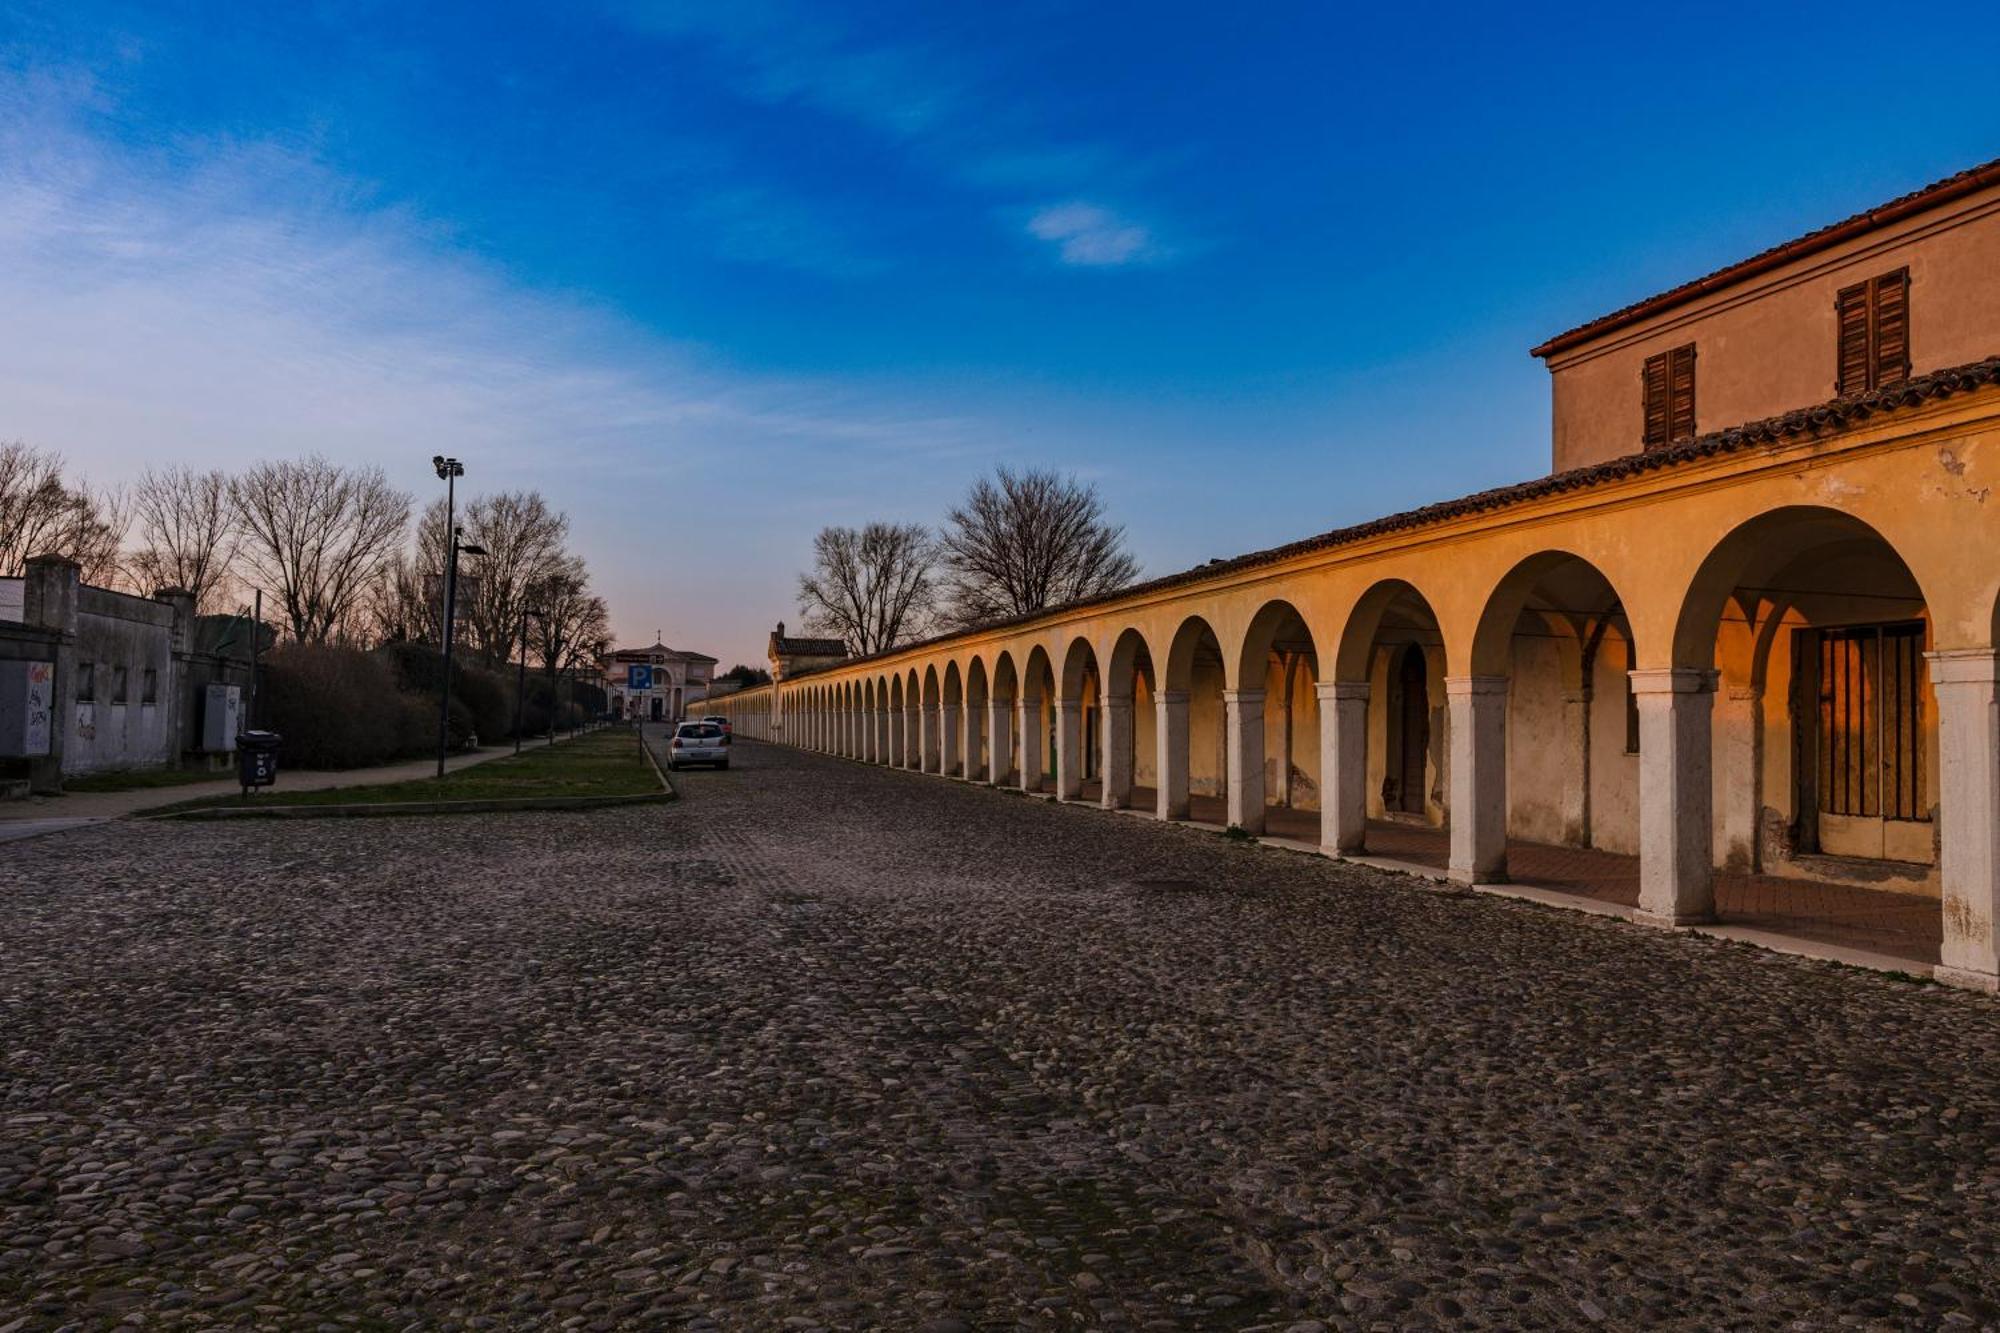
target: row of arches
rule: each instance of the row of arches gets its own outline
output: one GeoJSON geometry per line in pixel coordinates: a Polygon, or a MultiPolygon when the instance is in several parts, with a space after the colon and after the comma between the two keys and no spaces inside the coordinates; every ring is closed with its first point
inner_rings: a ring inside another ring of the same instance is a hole
{"type": "Polygon", "coordinates": [[[1996,741],[1977,700],[1991,695],[1994,592],[1982,572],[1966,608],[1964,578],[1920,579],[1898,544],[1852,512],[1790,505],[1753,517],[1714,544],[1683,583],[1579,545],[1530,550],[1492,577],[1470,560],[1435,561],[1363,583],[1308,574],[1237,589],[1205,589],[967,644],[945,643],[787,683],[784,739],[849,757],[1095,803],[1296,836],[1349,856],[1428,831],[1446,839],[1449,874],[1473,883],[1507,878],[1510,840],[1597,849],[1638,857],[1638,914],[1663,925],[1712,919],[1716,870],[1883,883],[1944,898],[1944,955],[1981,965],[1992,945],[1992,905],[1979,900],[1999,858],[1980,849],[2000,821],[1976,791],[1955,811],[1943,770],[1959,749],[1990,770],[1996,741]]]}

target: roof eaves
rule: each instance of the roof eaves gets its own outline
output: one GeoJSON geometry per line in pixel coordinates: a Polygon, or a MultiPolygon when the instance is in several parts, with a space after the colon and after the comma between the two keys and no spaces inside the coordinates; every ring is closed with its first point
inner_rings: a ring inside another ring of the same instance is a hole
{"type": "Polygon", "coordinates": [[[1530,350],[1532,355],[1543,359],[1655,314],[1663,312],[1899,220],[2000,183],[2000,159],[1995,159],[1728,265],[1709,274],[1608,313],[1555,336],[1530,350]]]}
{"type": "Polygon", "coordinates": [[[1094,606],[1239,573],[1303,555],[1604,484],[1802,436],[1826,434],[1853,426],[1871,417],[1911,409],[1932,401],[2000,384],[2000,355],[1965,365],[1941,370],[1871,393],[1846,397],[1708,434],[1664,448],[1626,456],[1409,510],[1229,559],[1215,561],[1101,595],[976,625],[812,670],[834,670],[1063,615],[1094,606]]]}

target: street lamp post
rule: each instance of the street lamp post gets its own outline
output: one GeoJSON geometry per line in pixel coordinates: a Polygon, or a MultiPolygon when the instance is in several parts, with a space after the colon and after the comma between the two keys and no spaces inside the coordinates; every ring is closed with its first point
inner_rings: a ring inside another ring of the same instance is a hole
{"type": "MultiPolygon", "coordinates": [[[[520,655],[517,674],[517,706],[515,724],[515,751],[517,755],[521,752],[523,712],[525,697],[525,669],[528,652],[527,623],[531,617],[540,620],[547,618],[545,611],[523,607],[521,612],[520,631],[520,655]]],[[[549,740],[553,741],[552,729],[549,740]]],[[[554,706],[552,699],[552,714],[554,706]]]]}
{"type": "Polygon", "coordinates": [[[484,548],[472,543],[461,544],[455,518],[455,479],[465,474],[462,462],[453,458],[434,456],[433,465],[438,477],[447,481],[447,547],[445,563],[443,597],[443,676],[436,773],[439,778],[444,777],[448,743],[452,676],[457,560],[459,554],[485,555],[484,548]]]}

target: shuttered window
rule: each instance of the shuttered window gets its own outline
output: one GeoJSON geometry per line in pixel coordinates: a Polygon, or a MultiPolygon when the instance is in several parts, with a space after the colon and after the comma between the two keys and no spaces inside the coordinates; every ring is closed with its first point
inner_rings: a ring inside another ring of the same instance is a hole
{"type": "Polygon", "coordinates": [[[1909,287],[1908,269],[1901,269],[1840,289],[1836,299],[1838,334],[1836,395],[1844,397],[1904,382],[1910,374],[1909,287]]]}
{"type": "Polygon", "coordinates": [[[1689,344],[1646,358],[1642,373],[1644,404],[1643,445],[1649,449],[1692,438],[1695,433],[1695,345],[1689,344]]]}

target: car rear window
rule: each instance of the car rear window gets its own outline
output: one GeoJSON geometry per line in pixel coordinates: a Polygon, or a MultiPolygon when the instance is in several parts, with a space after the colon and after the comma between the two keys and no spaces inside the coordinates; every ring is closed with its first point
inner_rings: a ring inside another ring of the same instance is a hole
{"type": "Polygon", "coordinates": [[[709,739],[719,738],[721,733],[719,728],[711,725],[701,724],[684,724],[679,728],[678,735],[684,738],[709,739]]]}

